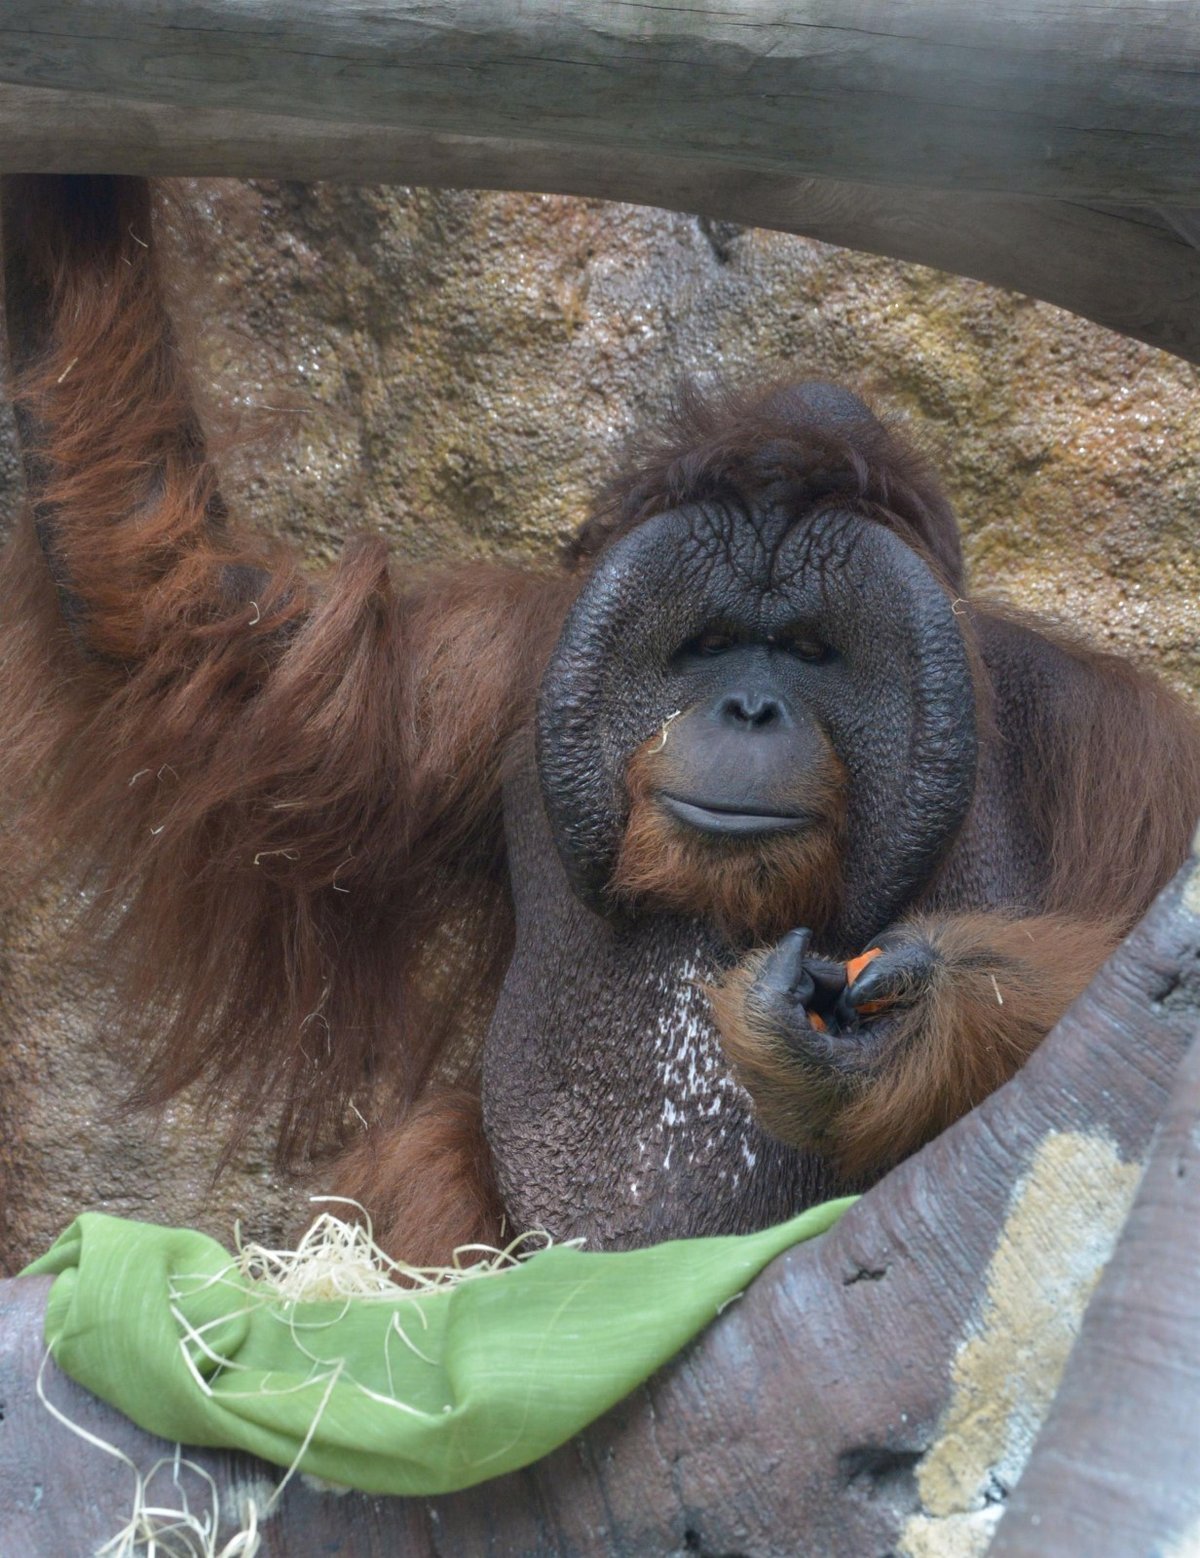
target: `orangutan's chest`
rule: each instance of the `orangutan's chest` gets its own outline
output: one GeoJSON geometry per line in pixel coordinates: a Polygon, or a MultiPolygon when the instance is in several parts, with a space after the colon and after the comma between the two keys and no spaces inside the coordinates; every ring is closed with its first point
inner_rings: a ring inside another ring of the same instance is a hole
{"type": "Polygon", "coordinates": [[[748,1097],[726,1068],[705,986],[718,975],[729,952],[715,931],[695,920],[663,914],[609,920],[584,907],[571,892],[549,834],[529,761],[515,766],[506,790],[506,818],[517,927],[515,950],[485,1040],[483,1062],[484,1124],[512,1228],[539,1228],[613,1248],[696,1234],[746,1231],[787,1215],[810,1196],[811,1163],[765,1137],[753,1118],[748,1097]]]}
{"type": "Polygon", "coordinates": [[[698,1161],[710,1166],[718,1184],[736,1190],[743,1173],[754,1169],[756,1160],[748,1095],[729,1073],[712,1020],[706,986],[714,975],[700,966],[699,958],[686,958],[661,978],[657,1010],[645,1036],[649,1061],[645,1131],[636,1142],[635,1154],[639,1163],[668,1174],[674,1161],[693,1167],[698,1161]]]}

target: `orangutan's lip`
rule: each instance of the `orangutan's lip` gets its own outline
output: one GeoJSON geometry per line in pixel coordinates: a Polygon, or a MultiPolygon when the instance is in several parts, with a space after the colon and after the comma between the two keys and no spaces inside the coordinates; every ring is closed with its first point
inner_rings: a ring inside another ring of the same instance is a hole
{"type": "Polygon", "coordinates": [[[802,829],[815,820],[806,813],[785,814],[736,808],[718,803],[689,801],[660,791],[657,798],[664,809],[677,820],[701,832],[724,837],[743,837],[802,829]]]}

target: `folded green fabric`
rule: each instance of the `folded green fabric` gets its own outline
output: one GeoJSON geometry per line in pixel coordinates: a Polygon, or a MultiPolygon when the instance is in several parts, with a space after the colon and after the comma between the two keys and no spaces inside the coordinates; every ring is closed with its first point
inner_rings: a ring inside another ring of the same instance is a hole
{"type": "Polygon", "coordinates": [[[853,1198],[831,1202],[758,1234],[677,1241],[631,1252],[603,1253],[553,1247],[502,1273],[469,1279],[448,1290],[341,1303],[288,1303],[237,1274],[227,1251],[206,1235],[85,1213],[26,1274],[57,1273],[48,1301],[44,1338],[64,1372],[156,1435],[186,1444],[239,1448],[286,1467],[296,1461],[308,1473],[371,1493],[427,1495],[457,1490],[526,1465],[563,1443],[643,1381],[701,1330],[775,1255],[829,1228],[853,1198]]]}

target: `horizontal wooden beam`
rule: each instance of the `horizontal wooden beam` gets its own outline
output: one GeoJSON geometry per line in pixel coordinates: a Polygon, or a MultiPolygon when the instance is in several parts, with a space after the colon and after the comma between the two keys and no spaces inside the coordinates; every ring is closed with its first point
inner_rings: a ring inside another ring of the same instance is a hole
{"type": "Polygon", "coordinates": [[[1200,251],[1186,239],[1186,210],[1170,226],[1147,209],[1103,210],[1047,199],[849,184],[759,171],[682,156],[561,146],[198,108],[184,114],[164,106],[46,89],[0,86],[0,171],[260,176],[543,191],[630,201],[802,234],[840,245],[921,263],[1036,296],[1183,357],[1200,361],[1200,251]]]}
{"type": "Polygon", "coordinates": [[[756,0],[437,0],[6,0],[0,11],[0,82],[158,102],[191,114],[198,109],[281,114],[316,121],[540,143],[623,156],[673,155],[760,172],[880,185],[1096,201],[1199,203],[1200,119],[1195,103],[1200,57],[1200,0],[1056,0],[756,0]]]}

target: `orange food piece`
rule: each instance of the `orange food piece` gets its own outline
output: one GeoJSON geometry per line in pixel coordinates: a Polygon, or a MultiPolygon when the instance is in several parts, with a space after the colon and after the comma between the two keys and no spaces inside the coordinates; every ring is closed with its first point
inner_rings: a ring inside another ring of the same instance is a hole
{"type": "Polygon", "coordinates": [[[867,965],[880,955],[882,949],[875,947],[846,962],[845,966],[847,983],[853,983],[863,971],[867,965]]]}

